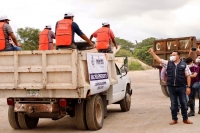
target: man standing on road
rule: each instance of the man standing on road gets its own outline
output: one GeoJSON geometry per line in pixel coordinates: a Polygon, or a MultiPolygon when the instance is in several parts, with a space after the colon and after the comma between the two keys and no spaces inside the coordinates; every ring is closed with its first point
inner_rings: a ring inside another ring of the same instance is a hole
{"type": "Polygon", "coordinates": [[[50,50],[54,49],[53,44],[53,39],[55,39],[55,35],[53,31],[51,31],[51,25],[46,25],[48,26],[45,26],[44,30],[40,33],[39,40],[39,46],[38,50],[50,50]]]}
{"type": "Polygon", "coordinates": [[[0,19],[0,51],[19,51],[21,50],[20,46],[21,48],[21,44],[18,44],[17,40],[13,32],[11,26],[10,28],[9,21],[10,21],[7,16],[1,16],[0,19]],[[9,43],[9,36],[10,36],[14,43],[14,44],[9,43]]]}
{"type": "Polygon", "coordinates": [[[80,30],[78,25],[74,22],[73,23],[74,15],[71,13],[65,13],[64,15],[64,19],[61,20],[56,23],[56,33],[55,31],[56,37],[56,43],[57,49],[68,48],[77,49],[77,47],[74,40],[74,33],[75,33],[80,36],[83,40],[87,41],[89,45],[90,45],[93,49],[94,45],[81,30],[80,30]]]}
{"type": "Polygon", "coordinates": [[[192,122],[188,120],[187,111],[187,105],[185,93],[188,95],[191,93],[190,87],[191,81],[191,77],[190,79],[191,72],[189,68],[186,63],[181,61],[180,58],[180,53],[176,51],[172,52],[172,53],[170,56],[170,61],[164,60],[159,58],[154,52],[152,48],[151,49],[150,47],[149,52],[153,57],[154,61],[155,60],[167,69],[167,84],[170,95],[171,105],[171,110],[172,120],[169,125],[173,125],[178,123],[178,119],[177,115],[178,105],[177,98],[178,96],[181,104],[181,111],[183,119],[183,122],[186,124],[193,124],[192,122]]]}
{"type": "Polygon", "coordinates": [[[115,37],[111,29],[110,28],[110,24],[108,22],[104,22],[103,24],[102,22],[102,27],[96,31],[90,36],[90,40],[92,40],[93,36],[94,37],[98,38],[96,40],[97,44],[96,49],[97,47],[98,52],[103,53],[113,53],[111,46],[111,40],[114,44],[114,45],[116,48],[117,50],[116,40],[115,42],[115,37]]]}

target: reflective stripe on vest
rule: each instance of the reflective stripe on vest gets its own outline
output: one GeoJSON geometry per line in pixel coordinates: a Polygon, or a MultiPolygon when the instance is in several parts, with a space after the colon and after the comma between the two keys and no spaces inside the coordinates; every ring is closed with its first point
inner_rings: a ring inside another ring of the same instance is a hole
{"type": "Polygon", "coordinates": [[[48,48],[49,43],[48,36],[49,30],[48,29],[44,29],[41,33],[40,31],[39,42],[39,46],[38,50],[48,50],[49,46],[48,48]]]}
{"type": "Polygon", "coordinates": [[[56,30],[56,46],[68,46],[72,44],[72,20],[70,19],[64,19],[60,21],[59,20],[56,30]]]}
{"type": "Polygon", "coordinates": [[[4,50],[6,45],[6,41],[4,33],[3,27],[5,23],[4,22],[0,22],[0,50],[4,50]]]}
{"type": "Polygon", "coordinates": [[[110,44],[108,43],[110,43],[109,36],[109,31],[110,29],[106,27],[104,27],[100,28],[97,32],[97,46],[96,47],[98,50],[103,49],[108,49],[110,44]]]}

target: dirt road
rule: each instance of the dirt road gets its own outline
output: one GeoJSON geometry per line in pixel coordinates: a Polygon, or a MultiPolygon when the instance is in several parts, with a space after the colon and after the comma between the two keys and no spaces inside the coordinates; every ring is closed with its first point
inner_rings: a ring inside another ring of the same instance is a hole
{"type": "MultiPolygon", "coordinates": [[[[120,111],[119,105],[108,105],[108,115],[104,120],[104,124],[102,129],[98,131],[83,131],[77,130],[73,118],[68,117],[68,116],[56,121],[49,119],[40,119],[39,123],[37,128],[32,130],[13,130],[10,126],[7,119],[7,110],[6,99],[0,97],[0,133],[81,133],[85,132],[90,133],[200,133],[200,115],[197,114],[198,108],[196,105],[196,116],[190,118],[190,120],[194,122],[194,124],[190,125],[183,124],[181,114],[178,115],[179,123],[175,125],[169,125],[171,118],[169,106],[170,106],[169,98],[165,97],[162,93],[160,89],[158,77],[158,70],[152,69],[151,70],[141,71],[129,72],[132,82],[132,87],[133,91],[131,109],[129,112],[124,113],[120,111]]],[[[195,103],[198,103],[197,99],[195,103]]]]}

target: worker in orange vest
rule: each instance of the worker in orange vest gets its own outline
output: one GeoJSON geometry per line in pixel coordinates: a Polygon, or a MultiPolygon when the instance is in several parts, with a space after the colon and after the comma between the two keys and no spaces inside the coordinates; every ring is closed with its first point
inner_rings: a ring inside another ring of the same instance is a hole
{"type": "Polygon", "coordinates": [[[9,26],[9,21],[10,21],[7,16],[1,16],[0,19],[0,51],[20,51],[21,49],[21,44],[18,43],[16,38],[14,34],[10,25],[9,26]],[[14,44],[9,43],[9,38],[10,36],[12,40],[13,40],[14,44]]]}
{"type": "Polygon", "coordinates": [[[64,15],[64,19],[61,20],[56,23],[56,27],[55,31],[56,29],[55,35],[56,33],[56,45],[57,49],[63,49],[68,48],[77,49],[76,42],[75,44],[74,37],[74,33],[75,33],[81,37],[83,39],[88,42],[88,44],[92,47],[94,47],[94,45],[80,29],[78,25],[76,24],[78,23],[73,22],[74,16],[72,13],[65,13],[64,15]]]}
{"type": "Polygon", "coordinates": [[[108,22],[104,22],[103,24],[102,22],[102,27],[96,31],[90,36],[90,40],[92,40],[93,37],[97,38],[96,41],[97,43],[96,47],[98,51],[98,52],[103,53],[113,53],[111,46],[111,40],[114,44],[114,45],[116,48],[117,50],[116,40],[115,42],[115,37],[111,29],[110,28],[110,24],[108,22]]]}
{"type": "Polygon", "coordinates": [[[41,33],[40,31],[39,42],[39,46],[38,50],[53,50],[54,49],[53,44],[53,39],[55,39],[55,35],[53,31],[51,31],[51,25],[47,25],[47,27],[46,25],[44,29],[41,33]]]}

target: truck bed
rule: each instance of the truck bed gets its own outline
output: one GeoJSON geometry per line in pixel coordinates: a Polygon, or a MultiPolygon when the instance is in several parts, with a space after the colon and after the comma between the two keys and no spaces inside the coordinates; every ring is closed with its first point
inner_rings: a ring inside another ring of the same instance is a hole
{"type": "MultiPolygon", "coordinates": [[[[80,98],[85,98],[87,93],[90,88],[90,83],[88,74],[87,61],[87,52],[94,52],[94,50],[83,51],[75,50],[53,50],[39,51],[20,51],[0,52],[0,97],[57,97],[80,98]]],[[[108,66],[109,78],[111,85],[118,83],[116,73],[114,69],[114,54],[106,54],[108,61],[108,66]]]]}
{"type": "MultiPolygon", "coordinates": [[[[196,37],[192,36],[188,37],[172,38],[165,39],[155,40],[153,46],[153,48],[156,54],[157,55],[162,59],[169,60],[169,59],[171,52],[176,51],[180,52],[181,56],[183,59],[187,57],[188,57],[189,52],[192,47],[196,48],[198,47],[196,41],[196,37]]],[[[154,60],[153,59],[153,64],[152,66],[157,68],[161,67],[159,63],[154,60]]]]}

